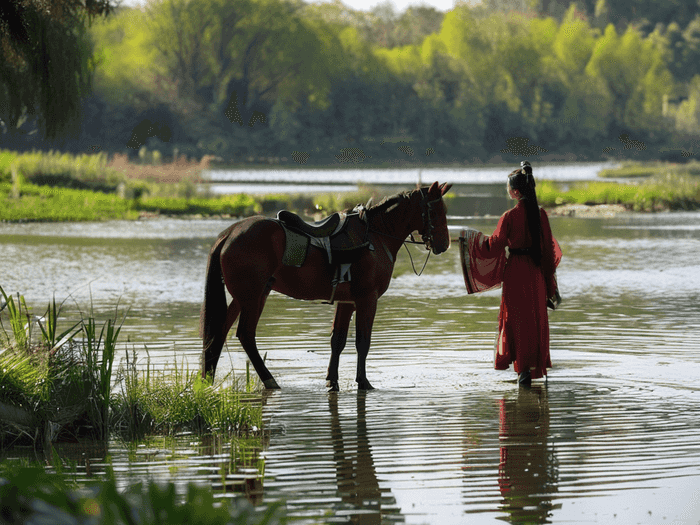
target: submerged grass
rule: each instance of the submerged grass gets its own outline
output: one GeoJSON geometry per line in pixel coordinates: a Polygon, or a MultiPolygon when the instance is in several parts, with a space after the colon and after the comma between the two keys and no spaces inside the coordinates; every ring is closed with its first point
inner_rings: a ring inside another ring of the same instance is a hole
{"type": "Polygon", "coordinates": [[[542,206],[551,207],[568,204],[621,204],[631,210],[640,211],[687,210],[700,208],[700,179],[688,174],[664,173],[658,174],[641,181],[620,182],[610,181],[598,181],[574,183],[568,187],[549,181],[541,181],[537,186],[538,201],[542,206]]]}

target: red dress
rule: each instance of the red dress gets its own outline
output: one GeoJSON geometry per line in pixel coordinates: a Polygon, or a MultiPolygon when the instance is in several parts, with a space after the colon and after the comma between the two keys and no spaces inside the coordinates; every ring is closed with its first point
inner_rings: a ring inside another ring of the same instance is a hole
{"type": "Polygon", "coordinates": [[[547,299],[555,296],[556,290],[555,270],[562,257],[561,249],[553,236],[546,212],[540,208],[542,244],[542,263],[538,267],[529,254],[506,254],[506,249],[521,249],[530,247],[531,243],[524,202],[520,200],[515,207],[502,215],[492,236],[486,236],[474,230],[463,230],[461,237],[461,255],[465,281],[469,293],[475,293],[502,285],[498,336],[496,342],[495,369],[506,370],[512,362],[517,373],[530,369],[532,379],[541,378],[551,366],[549,350],[549,329],[547,307],[547,299]]]}

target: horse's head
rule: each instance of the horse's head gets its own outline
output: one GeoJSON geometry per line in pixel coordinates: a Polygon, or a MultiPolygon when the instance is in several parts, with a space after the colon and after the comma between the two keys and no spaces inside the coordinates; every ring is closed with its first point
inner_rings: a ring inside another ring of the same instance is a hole
{"type": "Polygon", "coordinates": [[[451,184],[444,183],[440,185],[435,181],[427,191],[422,189],[421,211],[423,222],[423,227],[420,232],[427,249],[431,249],[436,255],[444,252],[450,247],[450,237],[447,225],[446,210],[443,199],[443,195],[451,188],[451,184]]]}

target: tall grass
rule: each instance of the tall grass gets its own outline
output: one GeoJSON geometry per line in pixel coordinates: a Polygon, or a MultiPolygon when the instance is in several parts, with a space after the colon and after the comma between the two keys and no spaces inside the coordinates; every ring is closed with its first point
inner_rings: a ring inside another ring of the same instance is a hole
{"type": "Polygon", "coordinates": [[[598,177],[607,178],[643,178],[668,174],[680,175],[684,174],[696,176],[700,174],[700,162],[693,161],[686,164],[665,163],[657,162],[647,162],[643,163],[627,162],[615,168],[601,170],[598,177]]]}
{"type": "Polygon", "coordinates": [[[127,439],[138,439],[150,434],[172,434],[181,430],[239,435],[257,432],[261,427],[260,384],[248,374],[246,381],[230,376],[213,384],[200,378],[199,373],[180,366],[168,371],[155,371],[148,361],[144,369],[137,368],[135,351],[127,352],[126,365],[114,366],[119,337],[125,318],[118,322],[118,312],[100,324],[91,312],[62,330],[58,329],[61,307],[53,298],[42,317],[33,317],[22,296],[10,296],[0,287],[4,308],[0,323],[4,340],[0,346],[0,448],[18,441],[28,441],[45,448],[62,433],[72,437],[105,440],[115,433],[127,439]],[[36,324],[41,328],[32,334],[31,327],[36,324]]]}
{"type": "Polygon", "coordinates": [[[18,295],[18,302],[23,308],[16,307],[13,299],[0,286],[0,291],[6,304],[11,333],[2,326],[6,342],[0,356],[3,371],[0,375],[0,434],[0,444],[25,436],[37,445],[54,440],[61,429],[71,426],[74,434],[80,426],[83,433],[95,439],[104,440],[109,437],[109,413],[113,362],[120,328],[114,319],[108,319],[100,328],[94,317],[85,317],[62,332],[57,329],[61,307],[53,299],[42,317],[32,317],[21,295],[18,295]],[[33,339],[31,326],[39,324],[41,337],[33,339]]]}
{"type": "Polygon", "coordinates": [[[80,189],[89,189],[106,192],[113,192],[125,178],[119,171],[108,166],[108,159],[106,153],[75,155],[55,151],[18,153],[6,151],[0,151],[0,181],[9,181],[10,169],[14,166],[22,175],[25,180],[33,184],[80,189]]]}
{"type": "Polygon", "coordinates": [[[565,190],[562,185],[549,181],[541,181],[537,186],[538,200],[542,206],[549,207],[566,204],[621,204],[632,210],[639,211],[679,210],[700,208],[700,180],[690,175],[684,174],[665,173],[640,181],[633,181],[626,183],[607,181],[596,181],[575,183],[565,190]]]}
{"type": "Polygon", "coordinates": [[[172,434],[185,430],[201,433],[213,432],[236,435],[258,430],[261,426],[261,409],[259,393],[260,385],[249,380],[243,386],[240,379],[229,376],[213,384],[201,378],[199,371],[191,371],[185,366],[166,371],[153,369],[149,359],[141,371],[136,367],[137,357],[133,351],[132,355],[120,369],[117,375],[117,389],[112,399],[112,406],[115,432],[127,439],[140,439],[150,434],[172,434]]]}

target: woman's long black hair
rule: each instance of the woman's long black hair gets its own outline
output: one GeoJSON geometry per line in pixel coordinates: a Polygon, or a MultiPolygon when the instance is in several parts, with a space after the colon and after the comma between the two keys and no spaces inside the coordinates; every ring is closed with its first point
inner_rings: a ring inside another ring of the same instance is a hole
{"type": "Polygon", "coordinates": [[[535,182],[531,166],[528,161],[522,161],[520,169],[514,170],[508,177],[508,183],[512,189],[520,191],[526,210],[526,214],[532,245],[530,248],[530,253],[536,265],[540,266],[542,257],[541,232],[541,227],[540,212],[535,189],[535,182]]]}

